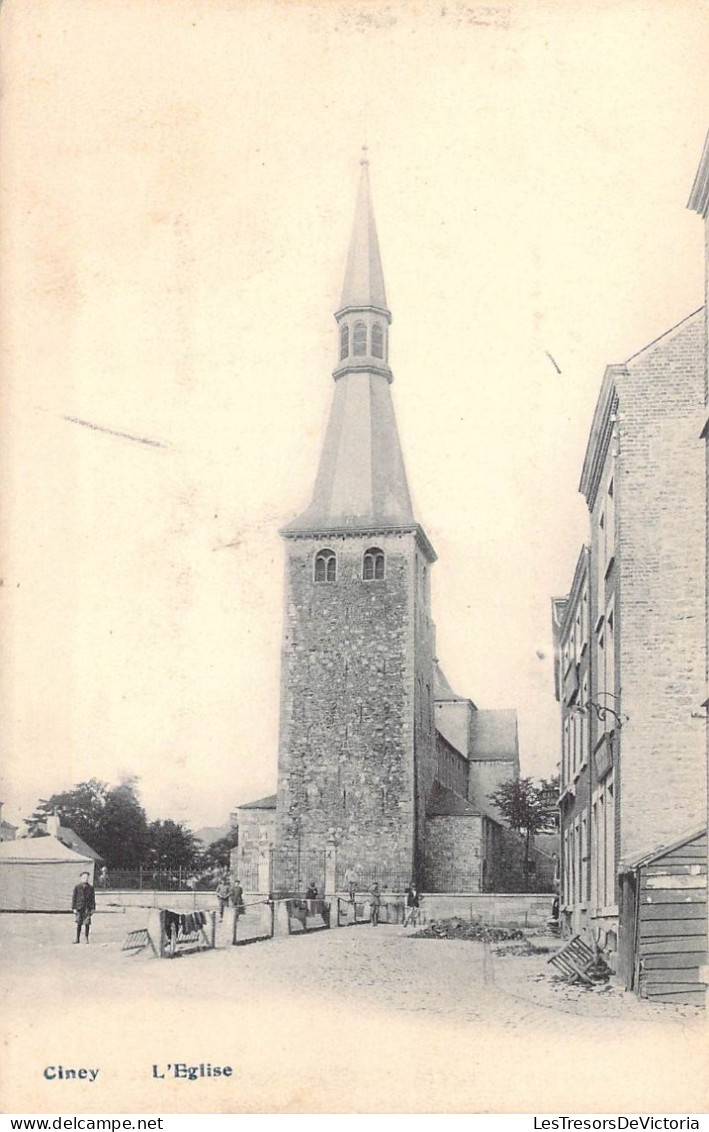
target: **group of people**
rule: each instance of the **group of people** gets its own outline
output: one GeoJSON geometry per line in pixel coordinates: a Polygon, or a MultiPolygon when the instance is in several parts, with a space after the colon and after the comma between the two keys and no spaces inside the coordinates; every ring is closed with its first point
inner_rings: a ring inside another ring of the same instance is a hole
{"type": "Polygon", "coordinates": [[[243,899],[243,888],[238,878],[233,878],[226,872],[220,876],[216,888],[216,893],[219,903],[219,920],[223,920],[224,910],[229,907],[234,908],[237,917],[245,912],[245,907],[243,899]]]}
{"type": "MultiPolygon", "coordinates": [[[[406,890],[405,899],[406,909],[403,922],[405,926],[417,924],[419,918],[420,894],[418,886],[412,881],[406,890]]],[[[374,927],[379,925],[381,905],[381,894],[379,886],[375,881],[368,893],[371,912],[371,922],[374,927]]],[[[350,903],[355,904],[357,890],[357,879],[355,870],[348,868],[344,878],[350,903]]]]}

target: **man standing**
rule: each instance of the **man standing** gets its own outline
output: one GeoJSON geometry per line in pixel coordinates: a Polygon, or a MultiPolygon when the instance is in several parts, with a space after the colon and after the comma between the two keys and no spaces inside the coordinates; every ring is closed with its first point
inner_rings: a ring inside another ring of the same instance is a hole
{"type": "Polygon", "coordinates": [[[412,880],[406,893],[406,913],[404,919],[404,927],[409,924],[414,925],[418,922],[419,905],[420,901],[418,889],[412,880]]]}
{"type": "Polygon", "coordinates": [[[216,893],[219,903],[219,918],[222,922],[225,908],[228,906],[231,895],[231,888],[227,874],[220,877],[216,889],[216,893]]]}
{"type": "Polygon", "coordinates": [[[371,922],[373,926],[377,926],[379,924],[379,920],[381,901],[381,896],[378,884],[375,882],[372,887],[370,899],[371,909],[371,922]]]}
{"type": "Polygon", "coordinates": [[[235,914],[236,918],[245,913],[245,907],[243,899],[243,888],[238,878],[236,878],[231,889],[231,900],[235,909],[235,914]]]}
{"type": "Polygon", "coordinates": [[[348,897],[351,904],[355,904],[357,879],[355,868],[349,866],[345,873],[344,880],[348,893],[348,897]]]}
{"type": "Polygon", "coordinates": [[[76,938],[74,942],[78,944],[80,942],[81,928],[84,927],[85,940],[88,945],[91,918],[95,908],[95,889],[89,882],[89,871],[80,873],[80,883],[74,887],[72,899],[72,908],[76,924],[76,938]]]}

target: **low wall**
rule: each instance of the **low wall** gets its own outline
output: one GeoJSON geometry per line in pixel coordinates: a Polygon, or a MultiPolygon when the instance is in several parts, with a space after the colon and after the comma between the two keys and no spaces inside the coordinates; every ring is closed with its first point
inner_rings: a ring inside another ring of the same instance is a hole
{"type": "MultiPolygon", "coordinates": [[[[421,918],[428,921],[453,917],[476,920],[490,924],[530,927],[546,925],[551,915],[553,894],[526,893],[463,893],[457,894],[421,893],[421,918]]],[[[145,890],[105,891],[97,890],[97,911],[108,910],[112,907],[141,907],[168,908],[175,911],[208,910],[218,908],[218,901],[215,893],[207,890],[194,893],[178,892],[154,892],[145,890]]],[[[404,903],[404,894],[382,892],[382,901],[404,903]]],[[[264,899],[256,894],[246,893],[243,898],[247,904],[252,900],[264,899]]],[[[368,894],[362,893],[360,897],[366,904],[368,894]]],[[[333,926],[337,923],[334,916],[333,926]]]]}
{"type": "Polygon", "coordinates": [[[96,899],[97,911],[108,910],[111,906],[130,907],[144,907],[167,908],[171,910],[188,912],[196,909],[203,910],[217,910],[218,900],[214,892],[208,890],[195,892],[139,890],[106,890],[96,889],[96,899]]]}
{"type": "Polygon", "coordinates": [[[529,893],[474,893],[470,894],[422,894],[421,901],[422,914],[427,921],[452,917],[483,922],[489,925],[501,925],[529,927],[546,925],[551,915],[553,896],[549,894],[529,893]]]}

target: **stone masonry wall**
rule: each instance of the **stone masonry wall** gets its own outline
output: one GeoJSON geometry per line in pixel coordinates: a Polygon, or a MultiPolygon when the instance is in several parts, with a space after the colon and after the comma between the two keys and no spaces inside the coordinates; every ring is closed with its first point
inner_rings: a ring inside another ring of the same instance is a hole
{"type": "Polygon", "coordinates": [[[426,822],[426,841],[423,885],[426,891],[436,892],[457,891],[482,892],[482,817],[478,815],[464,816],[430,816],[426,822]]]}
{"type": "Polygon", "coordinates": [[[498,759],[496,760],[471,760],[469,767],[469,799],[475,805],[492,805],[489,801],[491,795],[503,784],[515,776],[515,759],[506,760],[498,759]]]}
{"type": "Polygon", "coordinates": [[[420,886],[425,854],[425,840],[427,831],[426,808],[438,767],[433,687],[434,630],[430,615],[430,566],[418,545],[414,547],[414,577],[409,596],[410,619],[414,629],[412,641],[414,672],[414,781],[415,806],[414,845],[411,875],[420,886]]]}
{"type": "Polygon", "coordinates": [[[277,813],[277,842],[280,848],[323,849],[330,831],[337,828],[340,841],[339,858],[355,866],[358,860],[378,860],[382,868],[411,870],[415,835],[414,733],[430,726],[421,681],[424,667],[414,654],[426,625],[415,626],[419,596],[414,588],[417,553],[414,534],[369,537],[309,538],[287,539],[286,604],[282,658],[282,690],[277,813]],[[339,559],[336,582],[313,582],[314,555],[322,548],[332,549],[339,559]],[[363,552],[375,544],[387,555],[384,580],[362,581],[363,552]]]}
{"type": "Polygon", "coordinates": [[[705,727],[693,715],[705,697],[705,475],[703,446],[698,437],[704,393],[704,311],[699,311],[672,334],[628,363],[628,374],[619,384],[619,433],[617,527],[619,578],[617,670],[624,712],[630,717],[620,732],[620,855],[671,840],[705,819],[706,783],[705,727]]]}

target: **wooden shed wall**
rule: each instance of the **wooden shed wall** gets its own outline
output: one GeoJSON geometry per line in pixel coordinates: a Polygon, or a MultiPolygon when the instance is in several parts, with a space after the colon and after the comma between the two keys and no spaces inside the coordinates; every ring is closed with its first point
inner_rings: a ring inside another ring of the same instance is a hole
{"type": "Polygon", "coordinates": [[[655,1001],[704,1005],[706,988],[699,980],[699,967],[707,962],[707,837],[705,833],[641,867],[639,876],[638,931],[639,993],[655,1001]]]}

